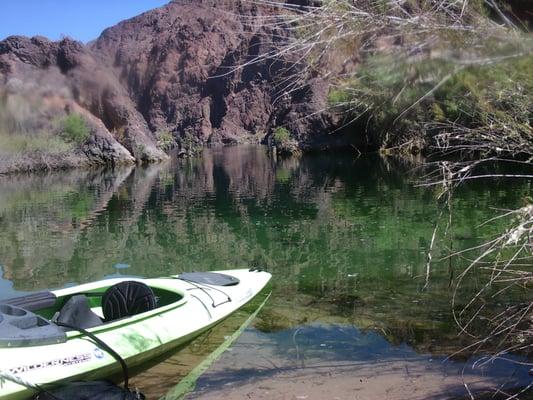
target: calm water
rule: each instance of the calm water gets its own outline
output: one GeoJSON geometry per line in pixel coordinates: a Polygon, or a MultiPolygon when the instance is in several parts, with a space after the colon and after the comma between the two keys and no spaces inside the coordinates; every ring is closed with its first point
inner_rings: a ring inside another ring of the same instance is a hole
{"type": "MultiPolygon", "coordinates": [[[[464,261],[458,259],[433,262],[428,287],[426,283],[426,257],[438,212],[436,201],[437,190],[415,187],[408,166],[375,158],[308,156],[299,159],[275,160],[261,147],[234,147],[204,152],[201,157],[142,168],[129,168],[110,171],[75,171],[50,174],[0,177],[0,299],[31,291],[54,288],[120,275],[155,277],[187,271],[262,266],[274,274],[271,300],[247,334],[259,338],[252,354],[268,347],[269,357],[276,353],[298,366],[304,349],[312,359],[361,362],[372,359],[386,360],[399,354],[441,361],[469,342],[458,334],[450,312],[451,286],[464,261]],[[295,347],[295,331],[303,342],[295,347]]],[[[455,196],[452,230],[446,241],[436,240],[434,259],[446,255],[449,245],[455,250],[473,246],[498,233],[504,226],[504,221],[478,226],[498,213],[494,208],[517,208],[530,192],[529,184],[522,182],[499,184],[480,182],[463,187],[455,196]]],[[[155,385],[149,371],[139,376],[136,383],[154,396],[171,387],[206,351],[201,352],[155,385]]],[[[205,349],[214,347],[234,326],[230,323],[214,334],[205,349]]],[[[486,374],[500,376],[507,369],[498,364],[486,374]]],[[[484,281],[480,275],[465,288],[465,294],[484,281]]],[[[235,370],[225,381],[242,379],[243,371],[235,370]]],[[[525,294],[517,291],[506,302],[518,301],[525,294]]],[[[527,379],[521,370],[514,378],[527,379]]]]}

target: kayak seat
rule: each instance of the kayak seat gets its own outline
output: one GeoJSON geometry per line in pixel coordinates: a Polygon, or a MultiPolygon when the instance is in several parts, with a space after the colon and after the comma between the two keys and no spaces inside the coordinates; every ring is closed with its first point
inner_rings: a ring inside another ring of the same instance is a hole
{"type": "Polygon", "coordinates": [[[108,288],[103,295],[101,304],[105,322],[109,322],[155,309],[157,306],[156,298],[152,289],[144,283],[136,281],[123,281],[108,288]]]}
{"type": "Polygon", "coordinates": [[[86,329],[102,325],[103,322],[98,315],[93,312],[89,306],[87,297],[83,295],[74,295],[62,307],[56,320],[57,322],[67,324],[77,328],[86,329]]]}

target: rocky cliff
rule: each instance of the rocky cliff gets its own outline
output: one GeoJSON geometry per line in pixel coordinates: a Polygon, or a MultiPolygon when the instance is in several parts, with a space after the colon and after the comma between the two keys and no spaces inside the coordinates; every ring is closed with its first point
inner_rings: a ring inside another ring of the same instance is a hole
{"type": "Polygon", "coordinates": [[[86,45],[69,39],[53,42],[41,37],[10,37],[0,42],[0,93],[3,97],[16,96],[32,100],[43,126],[58,116],[75,112],[84,116],[90,129],[91,136],[75,153],[88,162],[104,162],[155,161],[167,157],[158,144],[160,136],[173,137],[176,143],[192,143],[197,145],[263,142],[276,126],[284,126],[304,146],[320,139],[336,123],[333,116],[321,111],[325,107],[328,87],[325,81],[315,78],[297,90],[288,90],[299,71],[292,58],[282,57],[255,62],[258,56],[274,49],[276,45],[288,39],[291,31],[279,25],[265,23],[275,10],[249,1],[177,0],[105,30],[98,39],[86,45]]]}

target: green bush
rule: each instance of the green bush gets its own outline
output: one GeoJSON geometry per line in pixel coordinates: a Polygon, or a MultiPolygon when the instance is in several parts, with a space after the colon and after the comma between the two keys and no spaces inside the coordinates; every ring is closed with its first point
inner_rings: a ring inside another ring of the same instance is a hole
{"type": "Polygon", "coordinates": [[[287,145],[290,140],[290,132],[284,127],[277,127],[274,131],[272,137],[275,146],[282,146],[287,145]]]}
{"type": "Polygon", "coordinates": [[[365,60],[360,67],[356,80],[349,81],[340,89],[331,90],[328,100],[331,106],[353,118],[365,115],[370,133],[383,148],[399,148],[416,140],[429,144],[433,137],[443,129],[460,126],[469,129],[484,129],[488,132],[509,136],[519,136],[526,140],[533,135],[531,124],[533,112],[533,56],[519,57],[498,63],[458,68],[454,63],[440,59],[422,59],[411,61],[384,56],[376,56],[365,60]],[[436,122],[441,124],[440,130],[436,128],[436,122]]]}
{"type": "Polygon", "coordinates": [[[345,106],[353,102],[353,99],[348,89],[344,88],[335,88],[330,90],[328,94],[328,106],[336,108],[345,108],[345,106]]]}
{"type": "Polygon", "coordinates": [[[167,131],[159,131],[157,135],[158,142],[158,147],[162,149],[164,151],[168,151],[172,149],[175,145],[176,144],[173,136],[171,132],[167,131]]]}
{"type": "Polygon", "coordinates": [[[88,139],[90,135],[89,128],[88,128],[84,119],[81,115],[75,114],[70,114],[61,121],[61,135],[66,141],[80,145],[88,139]]]}
{"type": "Polygon", "coordinates": [[[468,68],[455,75],[435,93],[434,99],[440,106],[447,120],[458,122],[466,126],[474,127],[487,125],[494,121],[501,121],[511,128],[517,128],[521,125],[530,127],[533,115],[533,56],[528,56],[492,65],[468,68]]]}
{"type": "Polygon", "coordinates": [[[202,146],[199,141],[199,140],[192,131],[187,130],[182,136],[178,138],[178,143],[180,148],[180,152],[181,156],[191,156],[201,153],[202,146]]]}
{"type": "Polygon", "coordinates": [[[293,155],[300,154],[297,141],[292,138],[290,133],[288,129],[284,127],[278,127],[273,130],[272,136],[272,144],[275,148],[277,154],[282,155],[293,155]]]}

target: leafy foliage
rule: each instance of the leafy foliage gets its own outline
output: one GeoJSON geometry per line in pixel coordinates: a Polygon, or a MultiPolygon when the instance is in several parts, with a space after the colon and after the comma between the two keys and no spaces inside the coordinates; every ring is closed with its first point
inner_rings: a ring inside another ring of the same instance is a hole
{"type": "Polygon", "coordinates": [[[287,145],[290,140],[290,132],[284,127],[277,127],[274,131],[272,135],[272,137],[273,141],[276,146],[283,146],[287,145]]]}
{"type": "Polygon", "coordinates": [[[158,147],[162,149],[164,151],[168,151],[172,149],[176,144],[176,143],[173,136],[171,132],[167,131],[159,131],[157,135],[157,141],[158,147]]]}
{"type": "Polygon", "coordinates": [[[464,67],[450,61],[425,59],[412,62],[405,60],[394,60],[384,55],[367,59],[357,74],[357,78],[330,92],[330,104],[353,116],[366,115],[372,134],[379,136],[383,148],[397,147],[401,148],[415,139],[432,144],[433,149],[441,150],[451,145],[455,150],[457,145],[463,150],[474,141],[479,145],[476,150],[490,152],[502,147],[499,141],[509,137],[522,138],[515,143],[521,148],[508,149],[512,152],[523,151],[523,142],[533,138],[531,124],[533,112],[533,56],[526,56],[488,65],[475,65],[464,67]],[[478,134],[482,129],[486,134],[486,140],[481,141],[478,134]]]}
{"type": "Polygon", "coordinates": [[[89,137],[90,133],[88,128],[84,119],[81,115],[75,114],[70,114],[61,120],[61,136],[67,141],[75,144],[80,145],[86,141],[89,137]]]}
{"type": "Polygon", "coordinates": [[[300,153],[297,142],[291,137],[291,133],[287,128],[283,127],[277,127],[272,134],[272,145],[275,146],[276,152],[280,155],[295,155],[300,153]]]}

